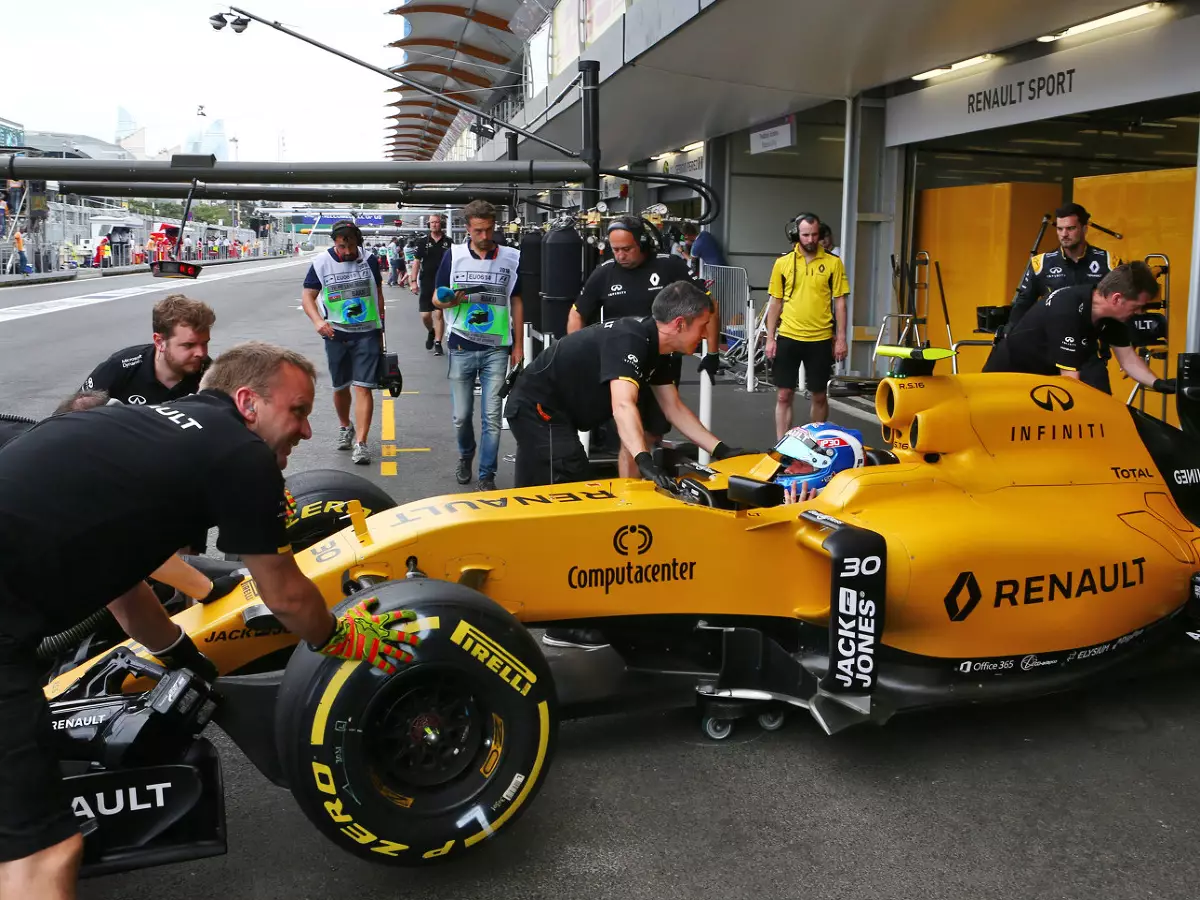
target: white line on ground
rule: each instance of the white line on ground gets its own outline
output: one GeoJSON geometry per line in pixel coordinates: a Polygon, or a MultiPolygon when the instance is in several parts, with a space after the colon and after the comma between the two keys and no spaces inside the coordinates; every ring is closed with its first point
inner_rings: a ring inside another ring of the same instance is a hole
{"type": "MultiPolygon", "coordinates": [[[[160,291],[180,290],[179,279],[170,279],[163,282],[111,290],[97,291],[83,295],[4,308],[0,308],[0,323],[77,308],[160,291]]],[[[215,281],[244,276],[302,264],[309,264],[309,259],[290,259],[285,262],[234,271],[202,275],[196,283],[202,285],[215,281]]]]}
{"type": "Polygon", "coordinates": [[[877,426],[880,424],[877,415],[862,408],[833,398],[828,398],[829,405],[842,411],[849,415],[877,426]]]}

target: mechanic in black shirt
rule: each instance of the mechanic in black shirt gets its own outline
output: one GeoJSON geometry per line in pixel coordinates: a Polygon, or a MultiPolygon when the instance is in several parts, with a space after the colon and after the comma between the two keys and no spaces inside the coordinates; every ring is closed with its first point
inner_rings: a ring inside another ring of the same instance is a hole
{"type": "MultiPolygon", "coordinates": [[[[1060,288],[1076,285],[1095,285],[1122,261],[1115,254],[1087,243],[1090,214],[1081,204],[1068,203],[1055,211],[1055,224],[1060,247],[1056,250],[1034,255],[1027,266],[1014,299],[1005,333],[1010,333],[1034,304],[1060,288]]],[[[1089,362],[1085,380],[1109,393],[1107,363],[1111,355],[1106,345],[1102,344],[1094,362],[1089,362]]]]}
{"type": "MultiPolygon", "coordinates": [[[[655,253],[654,239],[644,221],[637,216],[620,216],[612,221],[607,228],[607,240],[613,257],[595,269],[585,283],[568,316],[567,330],[570,334],[599,319],[601,310],[606,321],[626,316],[646,317],[651,315],[651,304],[662,289],[675,282],[688,281],[703,289],[703,284],[693,277],[686,262],[681,257],[655,253]]],[[[638,399],[642,422],[646,429],[645,442],[653,447],[670,429],[670,423],[659,406],[653,393],[645,390],[638,399]]],[[[707,338],[709,351],[698,368],[715,380],[719,364],[719,317],[714,303],[713,312],[703,336],[707,338]]],[[[635,477],[637,469],[623,444],[618,461],[618,471],[622,477],[635,477]]],[[[672,383],[678,386],[681,376],[682,358],[677,356],[673,360],[672,383]]]]}
{"type": "Polygon", "coordinates": [[[1060,375],[1082,381],[1105,391],[1107,379],[1102,387],[1090,376],[1099,361],[1099,346],[1101,341],[1112,347],[1123,370],[1137,382],[1156,391],[1174,393],[1174,380],[1158,379],[1130,346],[1130,335],[1126,323],[1157,296],[1159,285],[1146,263],[1138,261],[1117,266],[1096,285],[1078,285],[1062,288],[1034,306],[1005,339],[995,345],[984,367],[983,372],[1023,372],[1042,375],[1060,375]]]}
{"type": "MultiPolygon", "coordinates": [[[[660,289],[652,304],[652,318],[621,317],[572,332],[536,358],[518,379],[505,411],[517,445],[515,483],[517,487],[586,480],[589,461],[577,435],[615,418],[624,451],[628,452],[641,476],[674,493],[676,482],[653,462],[639,410],[638,395],[653,392],[667,421],[718,460],[746,452],[720,442],[681,401],[674,380],[677,370],[674,353],[693,353],[713,316],[709,295],[687,280],[660,289]]],[[[548,629],[542,639],[547,645],[592,650],[607,646],[603,633],[590,629],[548,629]]]]}
{"type": "Polygon", "coordinates": [[[435,355],[442,356],[444,352],[442,345],[444,330],[443,312],[434,306],[433,299],[436,288],[436,278],[444,255],[452,246],[452,239],[443,232],[443,217],[437,214],[429,215],[429,233],[416,239],[414,246],[416,265],[411,267],[410,286],[417,286],[419,293],[419,309],[422,321],[427,331],[426,350],[433,350],[435,355]]]}
{"type": "Polygon", "coordinates": [[[684,280],[661,289],[652,304],[652,318],[621,317],[572,332],[536,358],[517,380],[506,407],[506,416],[517,444],[515,485],[521,487],[586,479],[588,462],[577,432],[590,430],[614,417],[624,449],[634,461],[637,472],[664,487],[673,487],[673,480],[654,465],[637,402],[640,394],[654,392],[666,419],[692,441],[719,459],[739,453],[718,441],[682,402],[674,382],[676,367],[670,353],[693,353],[713,316],[710,297],[692,283],[684,280]]]}
{"type": "Polygon", "coordinates": [[[97,366],[83,383],[82,389],[104,391],[111,397],[128,404],[155,404],[167,402],[196,392],[204,372],[211,362],[208,353],[211,329],[215,321],[215,312],[205,304],[180,294],[172,294],[157,303],[152,312],[153,343],[133,346],[119,351],[97,366]]]}
{"type": "Polygon", "coordinates": [[[364,659],[387,672],[388,658],[404,660],[406,637],[394,632],[359,651],[365,618],[386,629],[395,614],[371,616],[364,608],[335,620],[315,585],[306,578],[293,559],[285,529],[287,511],[282,472],[293,446],[312,436],[308,421],[313,401],[315,372],[311,363],[292,351],[260,342],[233,347],[213,364],[202,393],[161,406],[108,406],[48,418],[0,450],[0,677],[0,872],[0,890],[6,898],[72,897],[83,841],[61,779],[36,649],[42,637],[69,628],[106,604],[127,634],[170,668],[185,667],[210,680],[217,672],[184,631],[170,619],[144,580],[198,528],[220,525],[220,548],[242,556],[266,604],[285,627],[328,656],[364,659]]]}

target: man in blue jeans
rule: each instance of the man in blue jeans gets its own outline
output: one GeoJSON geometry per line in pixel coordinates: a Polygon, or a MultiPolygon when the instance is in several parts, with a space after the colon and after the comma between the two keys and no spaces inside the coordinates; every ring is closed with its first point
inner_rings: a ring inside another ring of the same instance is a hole
{"type": "Polygon", "coordinates": [[[362,232],[351,220],[340,220],[332,225],[333,246],[315,258],[305,278],[302,293],[302,306],[324,343],[331,376],[335,411],[339,421],[337,450],[352,450],[352,463],[362,465],[369,464],[370,456],[366,442],[372,418],[374,401],[373,391],[380,386],[384,304],[381,274],[377,258],[364,252],[362,232]],[[352,387],[354,398],[354,425],[350,421],[352,387]]]}
{"type": "Polygon", "coordinates": [[[459,484],[471,483],[472,467],[477,447],[473,424],[474,386],[477,377],[481,384],[481,428],[477,490],[494,491],[498,461],[502,405],[500,392],[511,365],[519,366],[523,357],[523,310],[518,269],[519,251],[494,242],[496,209],[486,201],[474,200],[462,212],[467,225],[468,243],[454,245],[443,257],[435,281],[438,290],[432,302],[443,311],[447,331],[453,415],[459,455],[455,476],[459,484]],[[442,288],[453,290],[453,297],[442,288]]]}

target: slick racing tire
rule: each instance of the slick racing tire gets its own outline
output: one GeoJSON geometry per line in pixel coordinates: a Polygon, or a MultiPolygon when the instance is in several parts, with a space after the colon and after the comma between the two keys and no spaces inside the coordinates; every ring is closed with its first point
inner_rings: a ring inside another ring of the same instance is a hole
{"type": "Polygon", "coordinates": [[[276,705],[276,738],[284,776],[303,812],[330,840],[349,852],[373,862],[414,868],[463,857],[509,826],[526,809],[546,778],[557,739],[556,695],[551,672],[537,643],[517,619],[481,594],[457,584],[422,578],[381,583],[351,596],[334,610],[340,615],[369,596],[379,598],[373,612],[413,609],[419,618],[407,627],[423,636],[412,663],[389,677],[366,662],[345,662],[320,655],[301,645],[289,662],[276,705]]]}
{"type": "Polygon", "coordinates": [[[287,536],[295,554],[341,531],[350,524],[346,514],[346,503],[357,498],[368,516],[396,505],[394,500],[384,491],[363,477],[338,470],[319,469],[298,473],[286,479],[286,486],[295,499],[296,507],[294,516],[288,519],[287,536]]]}

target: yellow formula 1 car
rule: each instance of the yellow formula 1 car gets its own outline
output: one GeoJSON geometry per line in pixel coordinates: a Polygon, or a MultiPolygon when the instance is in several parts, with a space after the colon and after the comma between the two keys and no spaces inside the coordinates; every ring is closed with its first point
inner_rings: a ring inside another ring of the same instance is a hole
{"type": "Polygon", "coordinates": [[[337,611],[374,596],[379,610],[415,609],[422,640],[414,664],[389,677],[364,663],[342,662],[312,653],[279,627],[249,580],[223,599],[175,615],[224,676],[209,687],[186,671],[163,673],[143,648],[127,644],[56,678],[46,687],[67,755],[91,761],[72,783],[77,813],[90,829],[88,871],[101,872],[222,852],[224,843],[218,761],[199,731],[212,719],[272,781],[288,787],[309,819],[337,845],[374,862],[411,866],[460,858],[508,827],[529,806],[549,773],[559,719],[653,703],[698,703],[706,732],[718,739],[746,715],[773,729],[787,709],[805,709],[827,733],[923,707],[1034,697],[1133,669],[1171,644],[1185,649],[1192,639],[1200,542],[1200,355],[1180,358],[1179,431],[1074,381],[1019,375],[886,378],[875,400],[891,449],[871,451],[868,465],[839,473],[813,502],[785,506],[773,476],[787,460],[755,454],[707,466],[679,462],[676,495],[643,481],[615,480],[430,498],[365,517],[351,502],[351,525],[299,554],[301,565],[337,611]],[[552,624],[601,628],[613,650],[561,653],[549,661],[527,628],[552,624]]]}

